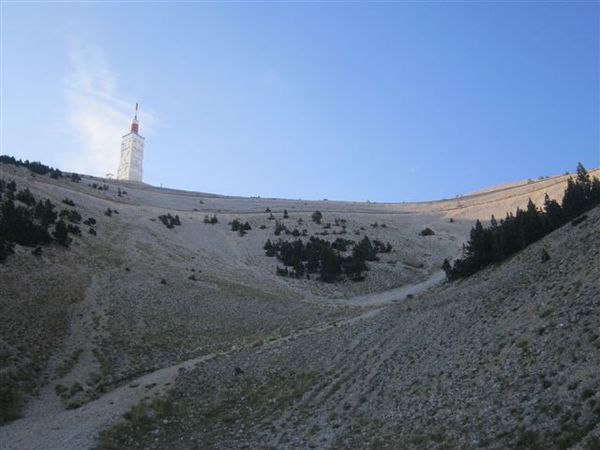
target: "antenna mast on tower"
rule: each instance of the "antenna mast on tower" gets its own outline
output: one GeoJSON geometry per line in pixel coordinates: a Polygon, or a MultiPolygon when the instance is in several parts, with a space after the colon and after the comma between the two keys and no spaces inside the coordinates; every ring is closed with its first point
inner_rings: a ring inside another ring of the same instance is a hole
{"type": "Polygon", "coordinates": [[[137,116],[138,110],[138,103],[136,102],[135,112],[134,117],[131,124],[131,132],[136,133],[136,134],[139,133],[139,125],[137,116]]]}

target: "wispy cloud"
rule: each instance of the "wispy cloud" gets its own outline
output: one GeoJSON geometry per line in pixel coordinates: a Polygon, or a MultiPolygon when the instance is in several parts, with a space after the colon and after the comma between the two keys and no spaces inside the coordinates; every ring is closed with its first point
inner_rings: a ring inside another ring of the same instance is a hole
{"type": "MultiPolygon", "coordinates": [[[[65,97],[67,108],[66,121],[78,138],[78,146],[61,154],[61,166],[67,169],[78,172],[104,176],[109,173],[116,174],[120,153],[120,140],[122,135],[126,133],[132,116],[135,100],[121,93],[117,85],[118,75],[112,70],[104,53],[99,47],[79,42],[73,42],[70,51],[71,66],[69,75],[65,79],[65,97]]],[[[146,112],[140,114],[140,119],[143,123],[143,129],[147,131],[149,127],[154,121],[154,114],[146,112]]]]}

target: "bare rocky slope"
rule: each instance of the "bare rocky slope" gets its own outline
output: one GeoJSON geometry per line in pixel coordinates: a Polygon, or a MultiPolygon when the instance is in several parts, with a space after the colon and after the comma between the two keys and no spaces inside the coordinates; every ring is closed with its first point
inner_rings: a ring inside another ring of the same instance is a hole
{"type": "Polygon", "coordinates": [[[379,310],[369,316],[285,341],[280,341],[216,358],[182,374],[163,402],[151,403],[130,415],[128,421],[104,433],[103,445],[127,448],[167,448],[174,443],[181,448],[599,448],[600,437],[600,209],[596,207],[580,225],[563,227],[498,267],[488,269],[466,280],[435,288],[422,295],[379,310]],[[542,263],[542,248],[551,255],[550,260],[542,263]]]}
{"type": "Polygon", "coordinates": [[[22,246],[0,268],[0,376],[22,399],[21,418],[0,427],[2,448],[306,448],[503,447],[542,448],[599,445],[600,395],[599,391],[600,211],[594,209],[580,225],[563,227],[505,263],[461,282],[440,285],[440,262],[457,255],[476,217],[502,216],[532,198],[540,205],[546,192],[556,199],[564,189],[566,176],[507,185],[450,200],[412,204],[392,204],[222,197],[84,177],[80,183],[33,175],[24,169],[0,164],[0,176],[58,205],[68,196],[83,216],[97,219],[97,235],[77,236],[69,249],[47,246],[39,258],[22,246]],[[265,239],[276,239],[267,208],[288,226],[331,240],[341,236],[358,241],[364,235],[391,243],[393,251],[370,265],[364,282],[325,283],[277,277],[275,259],[264,256],[265,239]],[[242,238],[227,225],[236,217],[249,222],[253,229],[242,238]],[[180,215],[182,225],[168,230],[157,217],[167,213],[180,215]],[[323,212],[323,223],[317,226],[310,218],[315,209],[323,212]],[[205,214],[218,215],[218,224],[203,223],[205,214]],[[539,256],[543,247],[552,257],[543,264],[539,256]],[[435,236],[420,236],[423,227],[433,228],[435,236]],[[92,187],[106,182],[107,191],[92,187]],[[106,208],[119,211],[107,217],[106,208]]]}

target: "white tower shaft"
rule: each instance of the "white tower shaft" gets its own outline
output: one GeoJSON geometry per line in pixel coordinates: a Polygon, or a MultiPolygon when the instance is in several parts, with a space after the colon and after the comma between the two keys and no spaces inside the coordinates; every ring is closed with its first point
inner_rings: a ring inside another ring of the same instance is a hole
{"type": "Polygon", "coordinates": [[[139,128],[137,117],[138,104],[136,102],[136,109],[134,117],[131,124],[130,132],[123,136],[121,146],[121,155],[117,178],[120,179],[141,182],[143,177],[143,163],[144,137],[138,134],[139,128]]]}

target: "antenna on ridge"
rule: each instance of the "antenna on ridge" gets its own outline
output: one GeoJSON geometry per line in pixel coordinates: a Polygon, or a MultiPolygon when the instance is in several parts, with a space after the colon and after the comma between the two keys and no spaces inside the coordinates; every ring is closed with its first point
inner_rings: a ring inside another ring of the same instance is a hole
{"type": "Polygon", "coordinates": [[[138,102],[136,102],[135,111],[135,120],[137,120],[138,104],[138,102]]]}

